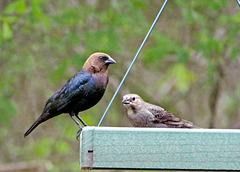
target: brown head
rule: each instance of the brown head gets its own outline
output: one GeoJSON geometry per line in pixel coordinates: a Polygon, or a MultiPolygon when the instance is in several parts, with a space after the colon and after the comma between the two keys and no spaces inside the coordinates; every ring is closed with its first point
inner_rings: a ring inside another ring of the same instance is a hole
{"type": "Polygon", "coordinates": [[[82,70],[88,72],[94,73],[105,72],[107,69],[109,65],[109,64],[113,64],[116,63],[115,60],[114,60],[108,55],[104,53],[97,52],[97,53],[92,54],[87,60],[84,64],[82,70]]]}
{"type": "Polygon", "coordinates": [[[127,111],[128,110],[137,111],[141,109],[144,105],[144,102],[140,96],[136,94],[128,94],[124,96],[123,97],[122,104],[123,102],[123,104],[127,111]]]}

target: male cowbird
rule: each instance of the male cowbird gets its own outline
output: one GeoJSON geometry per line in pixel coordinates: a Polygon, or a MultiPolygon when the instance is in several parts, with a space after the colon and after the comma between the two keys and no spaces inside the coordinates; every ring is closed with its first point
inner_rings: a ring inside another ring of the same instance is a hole
{"type": "Polygon", "coordinates": [[[151,104],[144,101],[139,95],[135,94],[128,94],[123,97],[123,98],[122,102],[126,110],[127,114],[127,115],[131,123],[134,127],[143,127],[164,128],[199,128],[191,123],[191,122],[185,120],[178,117],[172,113],[162,108],[162,107],[151,104]]]}
{"type": "Polygon", "coordinates": [[[73,76],[72,78],[67,81],[65,85],[61,88],[47,100],[45,107],[42,113],[29,129],[28,129],[24,135],[25,138],[28,135],[41,123],[47,120],[63,113],[69,113],[69,114],[79,127],[81,129],[78,131],[77,140],[81,132],[82,127],[78,121],[75,116],[79,119],[84,126],[88,126],[78,115],[79,112],[90,108],[99,102],[103,95],[106,89],[108,82],[108,69],[109,64],[117,63],[108,55],[103,53],[93,53],[87,60],[80,71],[73,76]]]}

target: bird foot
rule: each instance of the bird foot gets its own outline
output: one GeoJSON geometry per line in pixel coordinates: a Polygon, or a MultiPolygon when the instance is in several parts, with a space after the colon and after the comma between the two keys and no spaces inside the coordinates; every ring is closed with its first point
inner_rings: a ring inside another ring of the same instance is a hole
{"type": "Polygon", "coordinates": [[[82,129],[78,130],[76,138],[79,142],[80,135],[82,131],[82,129]]]}

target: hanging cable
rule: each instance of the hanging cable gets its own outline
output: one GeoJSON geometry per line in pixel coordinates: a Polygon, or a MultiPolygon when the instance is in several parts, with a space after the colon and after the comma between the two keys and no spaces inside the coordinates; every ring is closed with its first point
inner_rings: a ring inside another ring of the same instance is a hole
{"type": "Polygon", "coordinates": [[[168,1],[169,0],[165,0],[164,4],[163,4],[161,9],[160,10],[153,23],[146,36],[137,52],[133,60],[124,76],[115,93],[106,109],[98,125],[98,127],[100,126],[108,111],[114,100],[122,85],[130,71],[132,67],[139,55],[144,45],[153,29],[161,14],[168,1]]]}
{"type": "Polygon", "coordinates": [[[240,0],[236,0],[239,6],[240,8],[240,0]]]}

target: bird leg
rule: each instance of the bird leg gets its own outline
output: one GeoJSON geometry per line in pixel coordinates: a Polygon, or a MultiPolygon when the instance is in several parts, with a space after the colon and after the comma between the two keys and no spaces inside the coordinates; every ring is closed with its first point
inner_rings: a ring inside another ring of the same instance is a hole
{"type": "MultiPolygon", "coordinates": [[[[75,115],[84,126],[88,126],[80,117],[78,114],[75,114],[75,115]]],[[[77,140],[79,140],[79,137],[81,133],[82,129],[80,129],[77,133],[77,138],[76,136],[77,140]]]]}
{"type": "Polygon", "coordinates": [[[80,129],[79,130],[77,133],[76,139],[79,140],[80,135],[83,127],[81,126],[79,122],[75,119],[74,115],[76,114],[73,113],[69,113],[69,114],[71,117],[73,119],[80,129]]]}
{"type": "Polygon", "coordinates": [[[80,124],[75,118],[74,116],[70,114],[71,118],[73,119],[80,129],[84,128],[80,125],[80,124]]]}
{"type": "Polygon", "coordinates": [[[80,120],[81,122],[84,126],[89,126],[80,118],[81,117],[77,114],[74,115],[78,118],[79,122],[80,120]]]}

